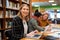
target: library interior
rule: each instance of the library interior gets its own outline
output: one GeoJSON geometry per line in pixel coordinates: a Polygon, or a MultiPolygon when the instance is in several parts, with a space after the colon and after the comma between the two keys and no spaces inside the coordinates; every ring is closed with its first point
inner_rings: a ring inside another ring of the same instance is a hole
{"type": "Polygon", "coordinates": [[[0,40],[60,40],[60,0],[0,0],[0,40]]]}

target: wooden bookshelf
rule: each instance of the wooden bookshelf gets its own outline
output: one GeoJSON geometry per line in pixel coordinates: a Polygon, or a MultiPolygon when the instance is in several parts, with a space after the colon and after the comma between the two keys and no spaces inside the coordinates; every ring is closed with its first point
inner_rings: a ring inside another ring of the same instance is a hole
{"type": "Polygon", "coordinates": [[[9,1],[17,3],[19,3],[19,0],[9,0],[9,1]]]}
{"type": "Polygon", "coordinates": [[[16,8],[11,8],[7,7],[6,10],[13,10],[18,11],[20,9],[16,8]]]}
{"type": "Polygon", "coordinates": [[[4,32],[5,30],[11,29],[12,26],[11,24],[12,24],[11,20],[12,20],[12,17],[10,17],[11,15],[13,16],[17,14],[14,14],[15,12],[18,13],[19,10],[19,7],[20,7],[20,2],[23,2],[19,0],[0,0],[0,32],[1,32],[2,36],[0,36],[0,37],[2,40],[6,40],[6,38],[4,34],[4,32]],[[8,11],[6,15],[6,11],[8,11]],[[11,11],[11,12],[10,11],[11,11]],[[9,12],[10,12],[10,13],[9,12]],[[7,17],[6,17],[7,16],[7,17]],[[9,16],[9,17],[8,17],[9,16]]]}
{"type": "Polygon", "coordinates": [[[4,17],[3,16],[3,5],[2,7],[3,3],[2,1],[4,0],[0,0],[0,30],[3,30],[3,23],[2,25],[4,17]]]}
{"type": "MultiPolygon", "coordinates": [[[[19,10],[20,5],[25,3],[29,5],[29,3],[28,2],[24,2],[21,0],[0,0],[0,31],[2,35],[1,38],[2,40],[6,40],[6,38],[4,32],[6,30],[11,29],[12,25],[12,18],[15,17],[19,10]]],[[[29,0],[27,0],[27,1],[28,1],[29,0]]]]}

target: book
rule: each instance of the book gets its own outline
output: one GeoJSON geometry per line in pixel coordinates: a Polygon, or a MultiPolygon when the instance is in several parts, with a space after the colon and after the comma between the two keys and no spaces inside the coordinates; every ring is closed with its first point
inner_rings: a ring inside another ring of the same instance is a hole
{"type": "Polygon", "coordinates": [[[2,7],[2,0],[0,0],[0,7],[2,7]]]}
{"type": "Polygon", "coordinates": [[[3,12],[4,11],[0,10],[0,18],[3,18],[3,12]]]}
{"type": "Polygon", "coordinates": [[[8,18],[9,16],[7,15],[9,15],[7,10],[6,13],[5,17],[8,18]]]}
{"type": "Polygon", "coordinates": [[[2,26],[2,24],[1,19],[0,21],[0,30],[2,26]]]}
{"type": "Polygon", "coordinates": [[[17,12],[15,11],[11,11],[10,16],[10,18],[12,18],[16,16],[17,14],[17,12]]]}
{"type": "Polygon", "coordinates": [[[10,0],[9,2],[10,6],[9,4],[10,8],[13,8],[13,4],[10,0]]]}
{"type": "Polygon", "coordinates": [[[16,3],[13,3],[12,1],[12,8],[15,9],[16,9],[16,3]]]}
{"type": "Polygon", "coordinates": [[[11,28],[12,26],[12,21],[6,21],[5,24],[6,24],[5,28],[11,28]]]}
{"type": "Polygon", "coordinates": [[[17,11],[7,10],[6,13],[5,17],[8,18],[12,18],[16,16],[17,15],[17,11]]]}
{"type": "Polygon", "coordinates": [[[18,10],[20,8],[20,4],[18,2],[16,6],[17,8],[18,10]]]}
{"type": "Polygon", "coordinates": [[[9,14],[8,13],[10,19],[11,10],[8,10],[9,14]]]}
{"type": "Polygon", "coordinates": [[[2,40],[2,36],[0,31],[0,40],[2,40]]]}
{"type": "Polygon", "coordinates": [[[12,22],[10,20],[7,25],[9,26],[6,27],[11,28],[12,26],[12,22]]]}
{"type": "Polygon", "coordinates": [[[9,0],[6,0],[6,7],[10,7],[10,5],[9,0]]]}
{"type": "Polygon", "coordinates": [[[5,28],[7,28],[7,20],[5,23],[5,28]]]}
{"type": "Polygon", "coordinates": [[[1,31],[0,33],[0,38],[1,36],[1,31]]]}
{"type": "Polygon", "coordinates": [[[15,3],[8,0],[6,0],[6,6],[7,8],[18,9],[19,7],[19,3],[15,3]]]}

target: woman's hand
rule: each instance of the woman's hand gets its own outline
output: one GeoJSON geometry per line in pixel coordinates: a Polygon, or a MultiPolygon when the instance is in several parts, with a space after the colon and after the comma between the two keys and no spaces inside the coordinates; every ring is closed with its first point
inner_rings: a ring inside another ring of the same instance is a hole
{"type": "Polygon", "coordinates": [[[38,30],[34,30],[36,31],[33,31],[26,35],[27,37],[31,37],[38,33],[38,30]]]}
{"type": "Polygon", "coordinates": [[[32,32],[37,33],[38,33],[38,30],[36,30],[32,32]]]}

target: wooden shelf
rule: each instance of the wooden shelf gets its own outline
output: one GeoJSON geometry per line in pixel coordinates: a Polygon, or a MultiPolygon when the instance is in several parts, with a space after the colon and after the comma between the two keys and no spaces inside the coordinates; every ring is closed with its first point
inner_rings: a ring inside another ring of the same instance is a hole
{"type": "Polygon", "coordinates": [[[12,28],[3,28],[5,29],[0,29],[0,31],[3,30],[7,30],[12,28]]]}
{"type": "Polygon", "coordinates": [[[0,31],[3,30],[5,29],[0,29],[0,31]]]}
{"type": "Polygon", "coordinates": [[[4,18],[8,21],[8,20],[11,21],[12,21],[13,18],[4,18]]]}
{"type": "Polygon", "coordinates": [[[50,0],[32,0],[32,2],[48,2],[50,0]]]}
{"type": "Polygon", "coordinates": [[[13,18],[4,18],[8,21],[12,21],[13,18]]]}
{"type": "Polygon", "coordinates": [[[0,6],[0,10],[4,8],[0,6]]]}
{"type": "Polygon", "coordinates": [[[8,8],[6,7],[7,10],[14,10],[18,11],[20,9],[16,8],[8,8]]]}
{"type": "Polygon", "coordinates": [[[19,1],[15,0],[8,0],[15,3],[19,3],[19,1]]]}
{"type": "Polygon", "coordinates": [[[11,18],[4,18],[7,19],[13,19],[11,18]]]}
{"type": "Polygon", "coordinates": [[[0,19],[4,19],[5,18],[0,18],[0,19]]]}
{"type": "Polygon", "coordinates": [[[29,6],[29,3],[22,1],[22,4],[28,4],[29,6]]]}
{"type": "Polygon", "coordinates": [[[7,30],[12,28],[6,28],[3,30],[7,30]]]}

